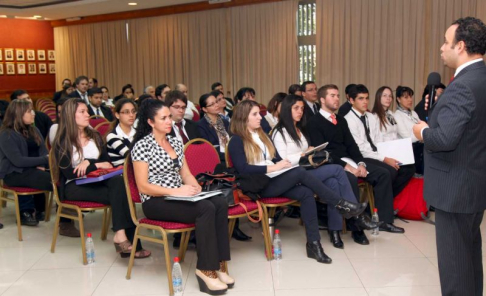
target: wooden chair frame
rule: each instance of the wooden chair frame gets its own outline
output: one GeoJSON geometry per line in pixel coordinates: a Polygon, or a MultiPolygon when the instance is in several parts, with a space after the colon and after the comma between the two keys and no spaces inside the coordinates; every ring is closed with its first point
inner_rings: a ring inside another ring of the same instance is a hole
{"type": "Polygon", "coordinates": [[[370,212],[372,216],[375,207],[374,202],[374,196],[373,189],[372,185],[367,182],[363,180],[363,182],[358,183],[358,187],[361,192],[360,197],[360,202],[362,203],[367,201],[370,207],[370,212]]]}
{"type": "Polygon", "coordinates": [[[124,167],[124,172],[123,176],[132,220],[136,227],[133,244],[132,245],[132,250],[129,261],[126,279],[130,279],[135,257],[138,240],[144,240],[163,245],[169,288],[170,296],[174,293],[172,282],[171,260],[169,250],[168,238],[167,235],[173,233],[181,233],[181,242],[178,254],[181,263],[184,261],[187,248],[189,241],[191,231],[196,227],[192,227],[180,229],[164,229],[163,227],[149,224],[139,223],[136,212],[136,206],[132,199],[128,176],[128,165],[132,165],[131,158],[129,155],[125,160],[124,167]],[[161,239],[155,236],[145,235],[140,233],[141,229],[151,230],[160,233],[161,239]]]}
{"type": "MultiPolygon", "coordinates": [[[[60,218],[62,217],[78,221],[79,223],[80,238],[83,261],[84,266],[88,264],[86,255],[85,242],[85,236],[83,216],[82,211],[90,211],[103,210],[102,226],[101,237],[102,240],[106,240],[112,214],[111,211],[111,206],[107,205],[102,207],[88,208],[82,208],[76,205],[64,203],[60,200],[56,183],[54,179],[53,172],[51,168],[51,171],[51,178],[53,186],[53,193],[56,203],[58,206],[56,219],[54,227],[54,231],[51,246],[51,253],[54,253],[56,245],[59,228],[60,218]],[[69,209],[76,211],[77,215],[66,214],[62,212],[64,208],[69,209]]],[[[53,161],[53,150],[51,150],[49,154],[49,164],[52,169],[56,164],[53,161]]]]}
{"type": "Polygon", "coordinates": [[[22,231],[18,197],[21,196],[41,194],[45,194],[45,222],[48,222],[50,219],[50,212],[52,204],[52,198],[51,191],[40,190],[29,192],[18,192],[14,190],[10,189],[4,187],[3,180],[0,180],[0,200],[2,205],[0,207],[0,216],[3,207],[5,207],[7,202],[13,202],[15,205],[15,211],[17,223],[18,237],[18,241],[23,241],[22,231]],[[11,193],[13,196],[13,198],[8,198],[8,193],[11,193]]]}

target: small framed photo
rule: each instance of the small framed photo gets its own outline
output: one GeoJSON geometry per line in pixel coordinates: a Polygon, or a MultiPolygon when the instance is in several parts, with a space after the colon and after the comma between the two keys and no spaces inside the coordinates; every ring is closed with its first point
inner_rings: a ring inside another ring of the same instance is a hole
{"type": "Polygon", "coordinates": [[[33,61],[37,60],[35,58],[35,50],[31,49],[27,49],[26,51],[27,55],[27,60],[29,61],[33,61]]]}
{"type": "Polygon", "coordinates": [[[56,72],[56,70],[55,63],[49,63],[49,74],[55,74],[56,72]]]}
{"type": "Polygon", "coordinates": [[[28,66],[28,73],[31,74],[37,74],[37,67],[35,63],[29,63],[28,66]]]}
{"type": "Polygon", "coordinates": [[[37,50],[37,56],[39,61],[45,61],[46,59],[45,50],[37,50]]]}
{"type": "Polygon", "coordinates": [[[48,60],[51,61],[55,61],[55,50],[48,50],[48,60]]]}
{"type": "Polygon", "coordinates": [[[6,63],[6,71],[7,75],[15,75],[15,63],[6,63]]]}
{"type": "Polygon", "coordinates": [[[0,61],[3,61],[3,52],[1,48],[0,49],[0,61]]]}
{"type": "Polygon", "coordinates": [[[24,63],[17,63],[17,74],[21,75],[25,75],[26,73],[26,64],[24,63]]]}
{"type": "Polygon", "coordinates": [[[39,74],[47,74],[47,64],[45,63],[40,63],[38,64],[39,68],[39,74]]]}
{"type": "Polygon", "coordinates": [[[8,61],[14,61],[14,50],[11,48],[8,48],[4,49],[5,56],[5,60],[8,61]]]}
{"type": "Polygon", "coordinates": [[[0,75],[4,75],[4,67],[3,63],[0,63],[0,75]]]}
{"type": "Polygon", "coordinates": [[[25,59],[25,50],[23,49],[16,49],[16,60],[19,61],[24,61],[25,59]]]}

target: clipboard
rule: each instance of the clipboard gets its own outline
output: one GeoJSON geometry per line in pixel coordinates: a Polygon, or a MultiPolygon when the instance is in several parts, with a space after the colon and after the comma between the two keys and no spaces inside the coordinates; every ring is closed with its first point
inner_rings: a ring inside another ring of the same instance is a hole
{"type": "Polygon", "coordinates": [[[327,143],[324,143],[318,146],[311,150],[307,151],[304,155],[305,156],[303,157],[308,156],[313,153],[316,152],[320,151],[324,149],[328,146],[329,142],[325,142],[327,143]]]}

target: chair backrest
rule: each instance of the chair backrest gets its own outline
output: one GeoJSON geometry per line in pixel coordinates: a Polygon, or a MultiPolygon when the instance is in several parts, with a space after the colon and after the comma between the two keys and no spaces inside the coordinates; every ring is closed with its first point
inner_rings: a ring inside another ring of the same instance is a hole
{"type": "Polygon", "coordinates": [[[199,121],[200,120],[200,116],[199,112],[197,112],[193,110],[193,119],[191,119],[195,122],[199,121]]]}
{"type": "Polygon", "coordinates": [[[141,203],[141,200],[138,188],[136,183],[133,166],[132,160],[130,155],[125,159],[123,175],[125,187],[127,194],[128,202],[132,219],[135,224],[138,225],[138,221],[136,213],[135,203],[141,203]]]}
{"type": "Polygon", "coordinates": [[[200,138],[196,138],[186,143],[184,147],[184,153],[187,163],[192,175],[196,176],[197,174],[205,172],[213,172],[216,166],[216,165],[220,163],[219,154],[211,143],[204,139],[200,138]]]}
{"type": "Polygon", "coordinates": [[[231,137],[227,144],[225,151],[225,155],[226,167],[228,168],[232,168],[233,166],[233,165],[228,148],[229,146],[229,144],[231,140],[231,137]]]}
{"type": "Polygon", "coordinates": [[[91,127],[95,127],[99,124],[103,122],[107,122],[109,121],[105,118],[101,116],[100,116],[95,115],[91,116],[89,120],[90,124],[91,127]]]}
{"type": "Polygon", "coordinates": [[[266,116],[267,112],[267,107],[263,104],[259,104],[260,111],[260,115],[262,116],[266,116]]]}
{"type": "Polygon", "coordinates": [[[103,122],[102,122],[95,126],[94,129],[98,131],[101,135],[103,137],[108,133],[111,123],[107,121],[103,122]]]}

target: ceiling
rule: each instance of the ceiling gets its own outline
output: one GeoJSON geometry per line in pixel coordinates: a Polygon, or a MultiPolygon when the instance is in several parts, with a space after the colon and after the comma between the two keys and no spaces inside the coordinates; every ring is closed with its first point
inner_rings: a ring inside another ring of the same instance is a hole
{"type": "Polygon", "coordinates": [[[86,16],[145,9],[182,4],[197,2],[204,2],[207,0],[0,0],[0,15],[10,17],[31,18],[35,15],[41,16],[42,19],[53,20],[63,19],[86,16]],[[128,2],[135,2],[139,5],[129,7],[128,2]],[[15,6],[21,8],[5,8],[5,6],[15,6]]]}

